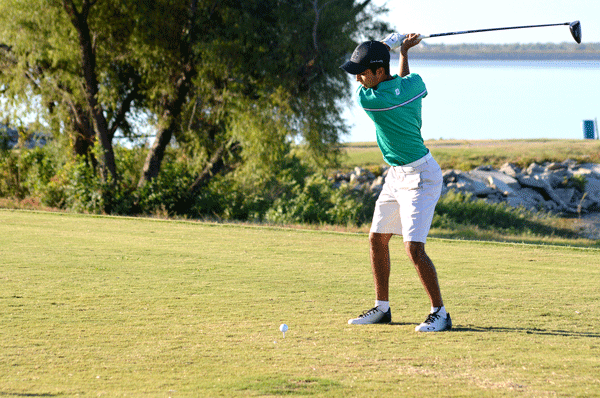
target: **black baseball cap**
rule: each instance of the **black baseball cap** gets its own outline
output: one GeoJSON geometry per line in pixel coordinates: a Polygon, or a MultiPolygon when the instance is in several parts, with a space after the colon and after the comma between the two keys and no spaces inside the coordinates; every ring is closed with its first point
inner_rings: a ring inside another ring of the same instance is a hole
{"type": "Polygon", "coordinates": [[[339,67],[347,72],[354,75],[359,74],[368,69],[382,67],[390,62],[390,54],[388,48],[382,43],[378,41],[367,41],[360,44],[354,51],[351,57],[351,60],[339,67]]]}

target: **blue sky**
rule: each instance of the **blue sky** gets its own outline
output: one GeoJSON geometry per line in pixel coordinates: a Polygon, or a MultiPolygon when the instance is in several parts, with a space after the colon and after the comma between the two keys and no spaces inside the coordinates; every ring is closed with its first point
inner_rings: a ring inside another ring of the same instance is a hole
{"type": "MultiPolygon", "coordinates": [[[[582,42],[600,42],[600,0],[508,0],[498,1],[464,0],[451,1],[443,0],[406,1],[402,0],[373,0],[380,5],[386,3],[391,12],[386,16],[382,16],[383,20],[387,21],[401,33],[415,33],[428,34],[511,26],[530,25],[571,22],[580,19],[582,26],[582,42]]],[[[516,43],[549,43],[574,42],[567,26],[549,27],[480,33],[427,39],[430,44],[486,43],[493,44],[516,43]]]]}

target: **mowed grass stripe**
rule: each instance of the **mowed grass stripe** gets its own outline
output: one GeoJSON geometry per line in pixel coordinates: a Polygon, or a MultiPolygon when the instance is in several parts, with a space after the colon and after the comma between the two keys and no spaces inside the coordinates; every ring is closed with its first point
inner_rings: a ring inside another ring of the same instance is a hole
{"type": "Polygon", "coordinates": [[[426,247],[438,270],[446,304],[453,317],[455,330],[447,333],[416,334],[413,327],[422,321],[430,307],[412,266],[406,261],[400,237],[392,241],[391,300],[394,324],[353,328],[346,320],[373,305],[373,292],[366,235],[297,231],[284,229],[11,211],[0,211],[0,395],[73,395],[186,396],[421,396],[425,390],[432,396],[600,396],[600,318],[597,310],[600,297],[600,250],[430,239],[426,247]],[[277,328],[283,322],[291,327],[284,338],[277,328]]]}

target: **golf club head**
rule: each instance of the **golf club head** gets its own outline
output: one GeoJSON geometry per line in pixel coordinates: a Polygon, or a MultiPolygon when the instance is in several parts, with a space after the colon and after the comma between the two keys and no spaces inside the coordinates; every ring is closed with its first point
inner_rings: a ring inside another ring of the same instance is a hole
{"type": "Polygon", "coordinates": [[[577,43],[581,43],[581,26],[580,21],[574,21],[569,24],[569,28],[571,33],[573,37],[577,43]]]}

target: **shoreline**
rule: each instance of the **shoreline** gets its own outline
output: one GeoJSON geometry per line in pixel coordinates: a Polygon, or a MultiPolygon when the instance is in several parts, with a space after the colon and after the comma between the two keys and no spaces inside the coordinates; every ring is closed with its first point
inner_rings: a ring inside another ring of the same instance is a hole
{"type": "MultiPolygon", "coordinates": [[[[494,61],[589,61],[598,61],[600,67],[600,53],[557,53],[551,52],[545,53],[523,52],[507,53],[500,52],[424,52],[414,51],[411,55],[411,59],[416,60],[460,61],[473,61],[477,60],[494,61]]],[[[397,57],[392,58],[397,62],[397,57]]]]}

